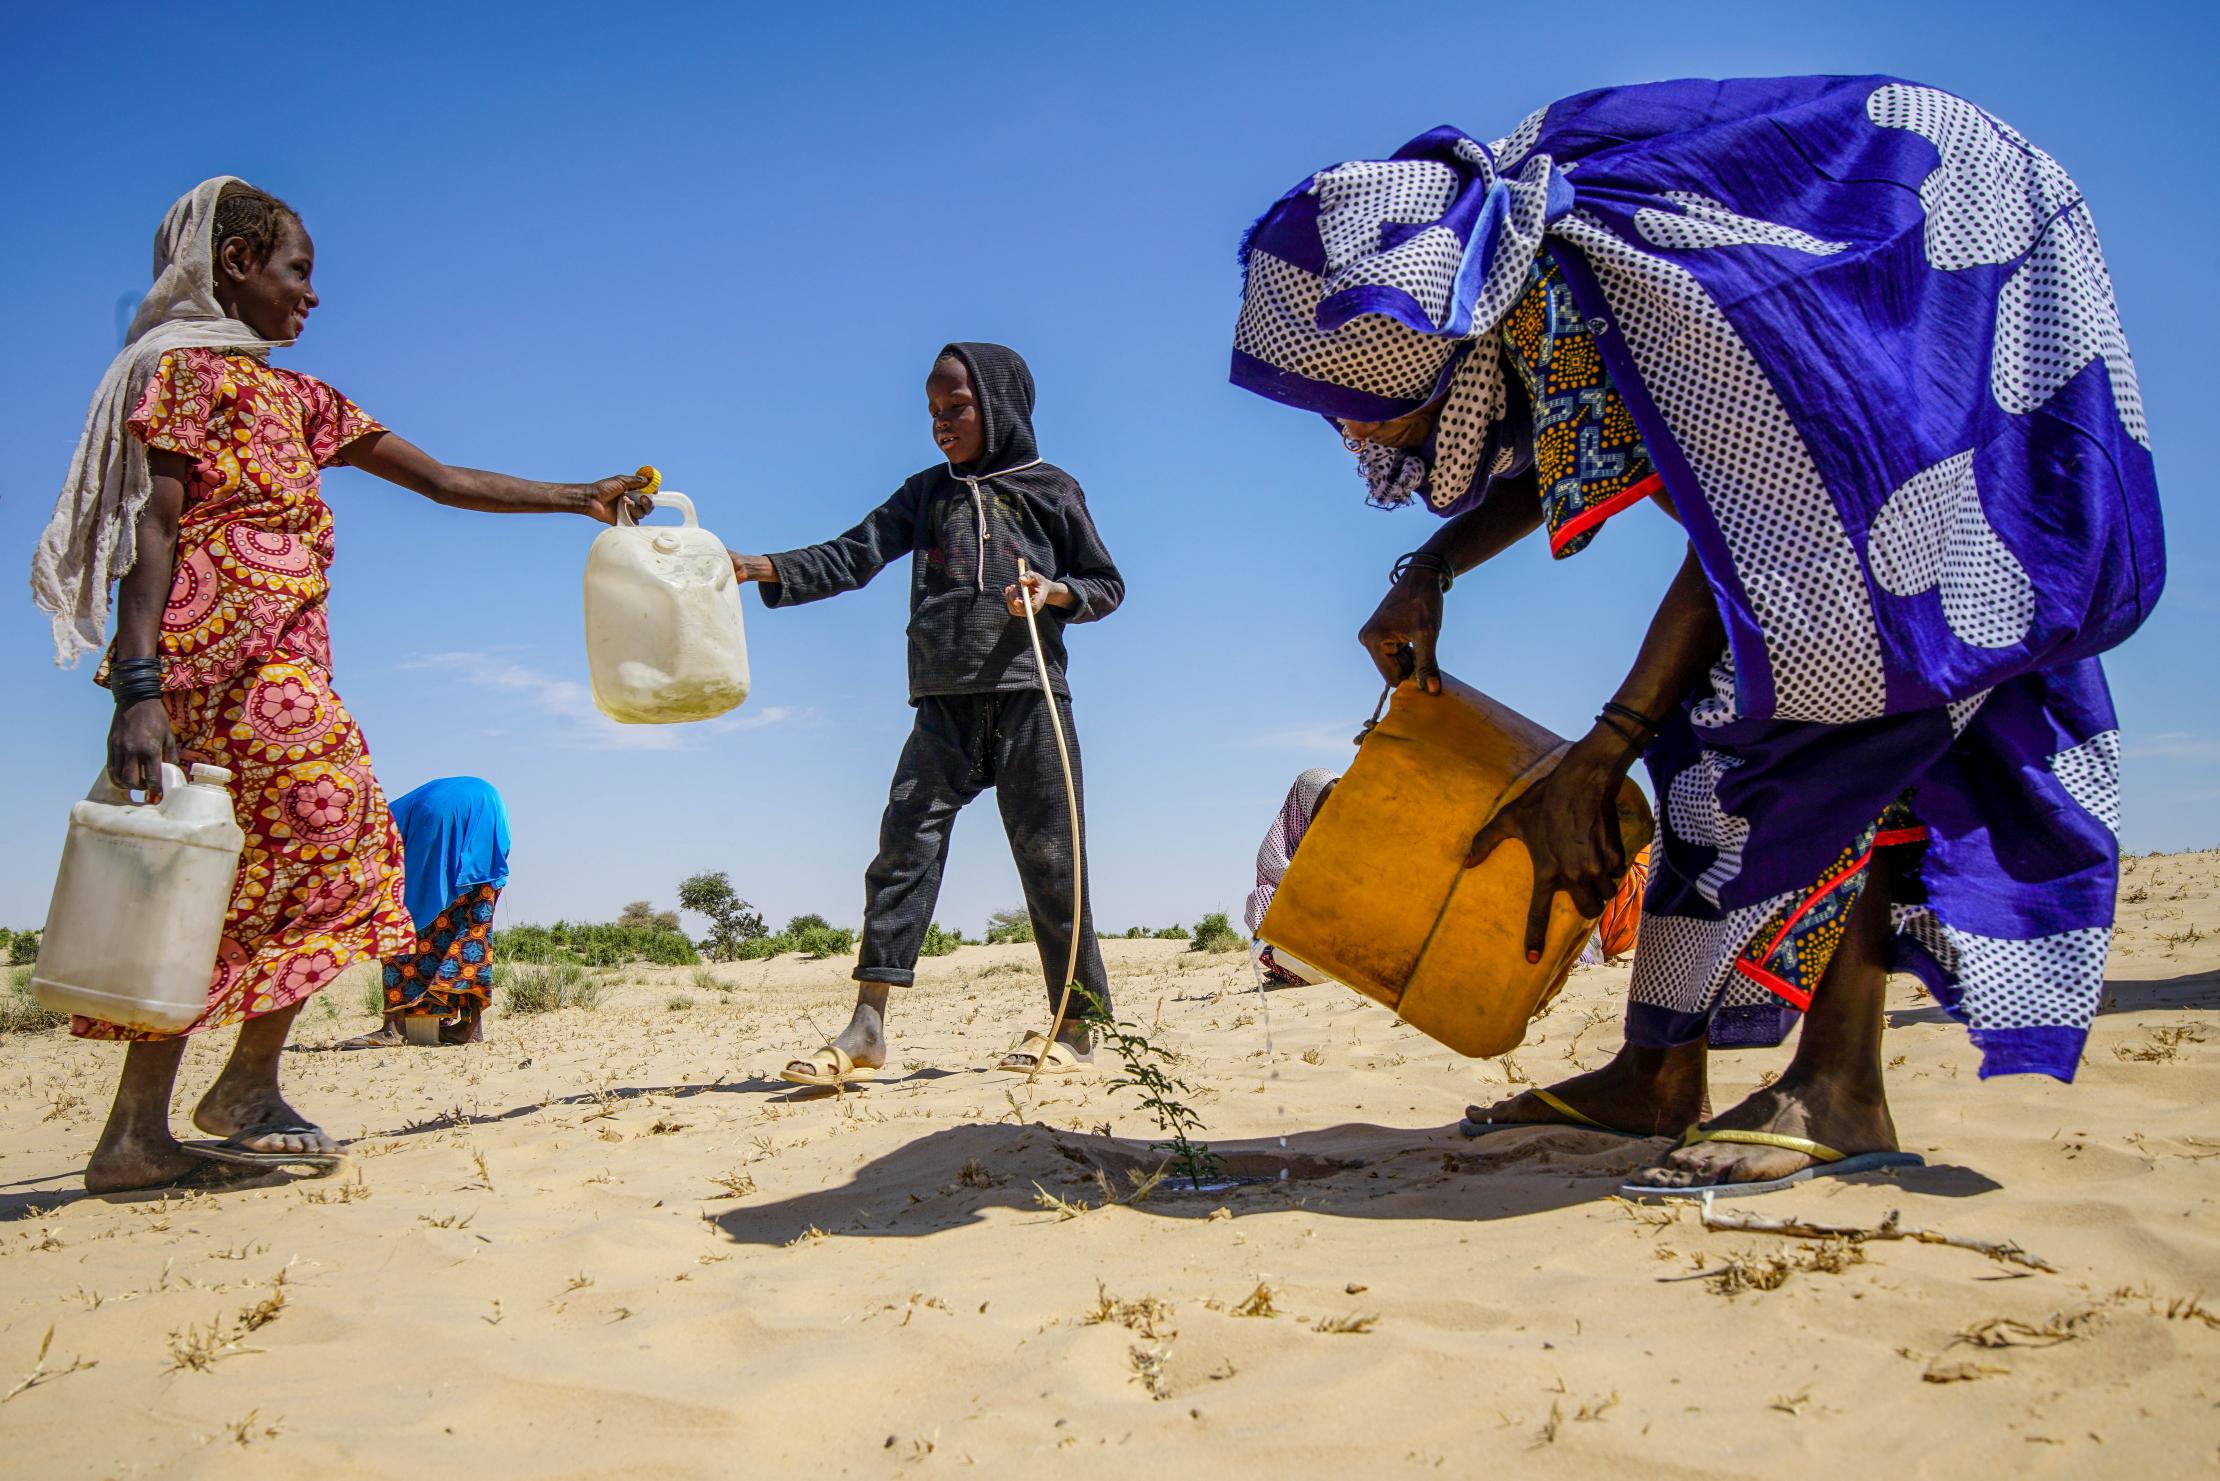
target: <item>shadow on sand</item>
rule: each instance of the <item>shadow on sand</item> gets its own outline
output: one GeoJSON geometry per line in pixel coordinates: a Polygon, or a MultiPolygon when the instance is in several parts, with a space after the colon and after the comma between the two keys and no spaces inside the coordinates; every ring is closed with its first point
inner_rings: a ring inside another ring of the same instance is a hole
{"type": "MultiPolygon", "coordinates": [[[[1127,1204],[1137,1174],[1144,1177],[1164,1162],[1164,1153],[1148,1142],[1064,1132],[1040,1124],[969,1123],[927,1134],[859,1167],[846,1184],[727,1211],[714,1221],[736,1243],[784,1246],[812,1233],[896,1239],[924,1237],[978,1223],[989,1208],[1034,1212],[1045,1221],[1061,1218],[1042,1195],[1098,1206],[1111,1199],[1142,1213],[1170,1219],[1208,1220],[1221,1208],[1234,1219],[1297,1211],[1360,1219],[1508,1220],[1597,1200],[1666,1149],[1665,1140],[1628,1141],[1574,1128],[1523,1128],[1468,1141],[1454,1127],[1412,1128],[1353,1123],[1278,1137],[1211,1144],[1225,1176],[1258,1180],[1218,1191],[1187,1193],[1168,1180],[1143,1202],[1127,1204]]],[[[1971,1169],[1938,1166],[1845,1181],[1889,1181],[1928,1196],[1967,1197],[1995,1190],[2000,1185],[1971,1169]]]]}

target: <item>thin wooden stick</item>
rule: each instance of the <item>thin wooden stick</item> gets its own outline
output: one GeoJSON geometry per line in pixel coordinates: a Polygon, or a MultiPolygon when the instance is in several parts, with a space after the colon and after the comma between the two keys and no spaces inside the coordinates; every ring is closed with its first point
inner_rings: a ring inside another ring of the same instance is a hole
{"type": "Polygon", "coordinates": [[[1063,773],[1071,828],[1074,883],[1072,925],[1064,982],[1047,1040],[1035,1058],[1026,1083],[1030,1087],[1037,1079],[1064,1025],[1076,974],[1084,912],[1084,853],[1081,838],[1081,812],[1066,738],[1047,668],[1031,594],[1025,584],[1027,569],[1024,557],[1017,557],[1018,586],[1036,665],[1036,670],[1049,715],[1063,773]]]}
{"type": "Polygon", "coordinates": [[[2012,1242],[1984,1241],[1927,1229],[1904,1228],[1899,1224],[1900,1212],[1892,1210],[1883,1222],[1876,1226],[1830,1225],[1795,1219],[1767,1219],[1716,1214],[1709,1199],[1704,1200],[1702,1223],[1707,1230],[1760,1233],[1802,1238],[1840,1238],[1856,1243],[1872,1240],[1907,1240],[1966,1249],[1998,1261],[2045,1273],[2057,1273],[2055,1267],[2012,1242]]]}

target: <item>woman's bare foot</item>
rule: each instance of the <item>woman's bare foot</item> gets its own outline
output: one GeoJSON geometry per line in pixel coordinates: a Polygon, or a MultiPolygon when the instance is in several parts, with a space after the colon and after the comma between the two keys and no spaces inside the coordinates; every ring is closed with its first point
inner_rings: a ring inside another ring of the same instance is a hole
{"type": "Polygon", "coordinates": [[[407,1040],[401,1026],[401,1014],[387,1014],[378,1030],[343,1041],[334,1047],[341,1050],[359,1050],[406,1046],[407,1040]]]}
{"type": "MultiPolygon", "coordinates": [[[[849,1024],[831,1041],[831,1046],[845,1053],[855,1066],[863,1068],[882,1068],[887,1061],[887,1045],[885,1033],[885,1011],[888,993],[886,984],[859,984],[858,1000],[849,1024]]],[[[806,1057],[788,1061],[787,1071],[813,1075],[821,1072],[821,1067],[806,1057]]]]}
{"type": "MultiPolygon", "coordinates": [[[[1812,1141],[1848,1155],[1898,1149],[1898,1137],[1885,1101],[1859,1093],[1855,1087],[1815,1076],[1795,1083],[1787,1077],[1757,1092],[1709,1123],[1707,1128],[1758,1131],[1812,1141]]],[[[1788,1176],[1816,1164],[1819,1159],[1791,1149],[1725,1142],[1702,1142],[1670,1152],[1658,1165],[1643,1170],[1627,1180],[1634,1185],[1658,1188],[1685,1188],[1770,1180],[1788,1176]]]]}
{"type": "MultiPolygon", "coordinates": [[[[1670,1049],[1647,1049],[1628,1044],[1605,1066],[1549,1087],[1549,1092],[1604,1128],[1642,1135],[1678,1135],[1701,1119],[1706,1109],[1705,1044],[1700,1040],[1670,1049]]],[[[1469,1106],[1466,1115],[1471,1123],[1577,1125],[1531,1092],[1523,1092],[1486,1107],[1469,1106]]]]}
{"type": "Polygon", "coordinates": [[[186,1151],[164,1128],[159,1136],[115,1135],[113,1125],[95,1149],[83,1174],[86,1191],[96,1195],[163,1186],[208,1165],[206,1160],[186,1151]]]}
{"type": "Polygon", "coordinates": [[[464,1008],[456,1021],[442,1024],[439,1035],[440,1043],[444,1045],[463,1045],[483,1043],[483,1005],[474,1004],[464,1008]]]}
{"type": "MultiPolygon", "coordinates": [[[[1794,1057],[1780,1079],[1724,1113],[1708,1129],[1757,1131],[1815,1142],[1847,1156],[1898,1149],[1898,1139],[1886,1101],[1880,1053],[1893,880],[1885,867],[1876,862],[1805,1016],[1794,1057]]],[[[1627,1181],[1637,1187],[1673,1189],[1770,1180],[1800,1172],[1821,1160],[1797,1150],[1718,1141],[1679,1148],[1627,1181]]]]}
{"type": "Polygon", "coordinates": [[[184,1038],[134,1042],[127,1049],[116,1096],[99,1141],[83,1174],[88,1193],[103,1194],[159,1186],[191,1172],[202,1162],[173,1139],[168,1126],[168,1105],[185,1046],[184,1038]]]}
{"type": "Polygon", "coordinates": [[[278,1062],[291,1023],[301,1004],[289,1008],[248,1021],[241,1029],[232,1054],[220,1076],[195,1108],[193,1124],[212,1136],[225,1140],[257,1126],[279,1126],[302,1129],[258,1136],[242,1145],[250,1151],[327,1155],[339,1151],[339,1143],[288,1104],[278,1090],[278,1062]]]}

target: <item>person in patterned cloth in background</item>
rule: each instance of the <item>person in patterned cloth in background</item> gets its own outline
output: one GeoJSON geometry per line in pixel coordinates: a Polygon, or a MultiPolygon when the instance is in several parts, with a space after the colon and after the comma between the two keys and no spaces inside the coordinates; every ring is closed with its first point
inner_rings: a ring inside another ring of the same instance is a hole
{"type": "Polygon", "coordinates": [[[315,306],[313,243],[294,210],[241,180],[211,178],[172,205],[156,236],[155,280],[94,398],[67,481],[33,562],[33,596],[53,618],[58,662],[69,664],[104,641],[112,582],[120,582],[115,638],[98,676],[116,698],[107,765],[116,785],[157,795],[166,758],[229,769],[237,819],[247,837],[203,1016],[184,1033],[155,1037],[78,1017],[71,1028],[79,1037],[130,1040],[114,1105],[84,1175],[92,1193],[214,1182],[246,1168],[338,1166],[338,1143],[288,1104],[279,1090],[279,1056],[299,1008],[352,962],[405,953],[417,938],[404,902],[402,848],[359,729],[333,689],[325,602],[334,523],[318,489],[320,468],[350,464],[448,506],[492,512],[569,512],[612,524],[621,505],[643,516],[651,506],[636,475],[559,485],[444,465],[379,425],[326,383],[268,364],[269,349],[294,342],[315,306]],[[192,1115],[214,1141],[181,1145],[168,1128],[168,1105],[189,1034],[240,1024],[233,1054],[192,1115]]]}
{"type": "Polygon", "coordinates": [[[2118,732],[2098,656],[2137,629],[2164,586],[2163,533],[2143,405],[2092,218],[2065,169],[2000,120],[1947,93],[1882,76],[1669,82],[1595,91],[1548,105],[1492,146],[1440,127],[1394,154],[1320,170],[1276,201],[1246,237],[1232,380],[1337,425],[1377,505],[1422,502],[1448,523],[1402,562],[1360,638],[1386,676],[1439,690],[1436,650],[1449,585],[1539,528],[1569,558],[1624,512],[1651,501],[1685,527],[1687,549],[1623,682],[1557,767],[1479,831],[1467,862],[1517,839],[1535,867],[1525,945],[1536,961],[1556,894],[1594,916],[1627,866],[1612,800],[1637,755],[1646,757],[1661,812],[1620,1053],[1605,1068],[1467,1112],[1467,1132],[1564,1123],[1681,1141],[1621,1191],[1636,1197],[1767,1191],[1810,1177],[1906,1165],[1885,1097],[1880,1045],[1886,972],[1913,971],[1969,1030],[1984,1076],[2033,1072],[2071,1080],[2101,992],[2118,876],[2118,732]],[[1704,1038],[1734,1017],[1745,1042],[1777,1042],[1802,1009],[1799,1046],[1779,1079],[1711,1117],[1704,1038]]]}
{"type": "Polygon", "coordinates": [[[406,903],[417,934],[412,948],[383,960],[381,978],[385,1020],[379,1030],[338,1044],[344,1050],[396,1047],[409,1043],[457,1045],[483,1042],[483,1016],[491,998],[494,975],[493,927],[499,895],[509,878],[510,822],[501,796],[490,783],[472,776],[428,781],[391,805],[405,853],[406,903]],[[426,1031],[412,1038],[412,1026],[426,1031]]]}

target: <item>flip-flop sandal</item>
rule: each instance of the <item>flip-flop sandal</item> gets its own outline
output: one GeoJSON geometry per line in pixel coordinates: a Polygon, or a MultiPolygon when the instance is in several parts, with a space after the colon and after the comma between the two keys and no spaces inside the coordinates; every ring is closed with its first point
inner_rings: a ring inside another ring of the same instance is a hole
{"type": "Polygon", "coordinates": [[[1760,1181],[1669,1187],[1656,1187],[1629,1182],[1621,1185],[1618,1195],[1630,1199],[1689,1199],[1749,1197],[1775,1192],[1822,1177],[1840,1177],[1894,1168],[1926,1165],[1921,1155],[1898,1151],[1877,1151],[1851,1155],[1808,1139],[1770,1132],[1691,1127],[1678,1142],[1680,1147],[1712,1142],[1774,1147],[1797,1152],[1815,1159],[1815,1165],[1781,1177],[1760,1181]]]}
{"type": "Polygon", "coordinates": [[[1584,1114],[1548,1090],[1535,1088],[1526,1093],[1560,1114],[1561,1120],[1527,1121],[1500,1121],[1461,1119],[1458,1130],[1466,1137],[1473,1138],[1507,1130],[1542,1128],[1589,1130],[1624,1139],[1648,1139],[1651,1134],[1626,1130],[1605,1125],[1584,1114]]]}
{"type": "Polygon", "coordinates": [[[1092,1058],[1082,1058],[1061,1040],[1052,1041],[1037,1033],[1027,1035],[1020,1043],[1004,1055],[995,1067],[998,1071],[1030,1075],[1034,1073],[1034,1063],[1039,1062],[1038,1075],[1045,1077],[1076,1074],[1093,1068],[1092,1058]]]}
{"type": "Polygon", "coordinates": [[[222,1141],[198,1141],[183,1144],[186,1150],[216,1162],[268,1170],[295,1167],[308,1169],[313,1176],[327,1176],[339,1170],[347,1160],[343,1151],[319,1152],[294,1152],[255,1148],[247,1144],[270,1136],[326,1136],[322,1128],[303,1122],[267,1123],[247,1128],[222,1141]]]}
{"type": "Polygon", "coordinates": [[[880,1067],[858,1065],[848,1053],[831,1044],[827,1044],[804,1059],[792,1061],[781,1070],[779,1078],[785,1082],[820,1088],[837,1088],[849,1082],[874,1080],[880,1072],[880,1067]],[[805,1071],[795,1069],[797,1064],[806,1064],[812,1067],[805,1071]]]}

